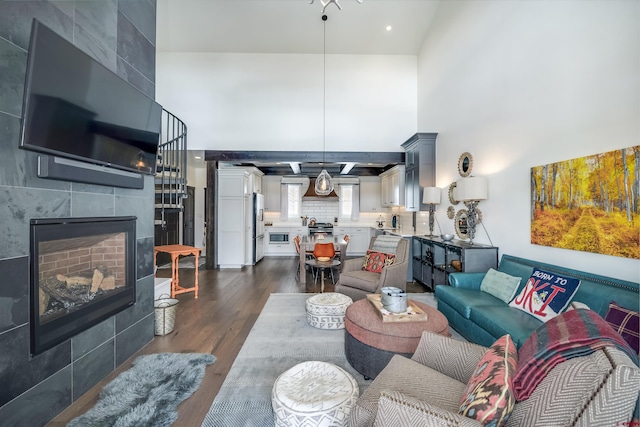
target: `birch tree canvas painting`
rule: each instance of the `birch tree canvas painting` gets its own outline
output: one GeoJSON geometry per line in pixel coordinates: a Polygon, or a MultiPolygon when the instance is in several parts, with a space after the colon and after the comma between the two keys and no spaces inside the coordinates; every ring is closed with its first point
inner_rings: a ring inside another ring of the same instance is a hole
{"type": "Polygon", "coordinates": [[[531,243],[545,246],[591,252],[622,257],[640,259],[640,145],[604,153],[531,168],[531,243]]]}

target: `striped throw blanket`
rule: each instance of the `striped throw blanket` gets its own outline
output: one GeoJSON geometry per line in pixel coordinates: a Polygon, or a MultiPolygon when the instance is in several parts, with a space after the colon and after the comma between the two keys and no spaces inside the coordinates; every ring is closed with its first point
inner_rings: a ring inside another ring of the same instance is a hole
{"type": "MultiPolygon", "coordinates": [[[[517,370],[513,381],[516,400],[520,401],[528,398],[537,386],[556,365],[574,357],[586,356],[604,347],[611,346],[615,347],[627,354],[634,363],[638,365],[638,355],[606,321],[594,311],[587,309],[576,309],[562,313],[540,326],[523,345],[518,354],[519,361],[517,370]]],[[[638,420],[640,412],[640,406],[636,405],[633,417],[634,422],[638,420]]]]}

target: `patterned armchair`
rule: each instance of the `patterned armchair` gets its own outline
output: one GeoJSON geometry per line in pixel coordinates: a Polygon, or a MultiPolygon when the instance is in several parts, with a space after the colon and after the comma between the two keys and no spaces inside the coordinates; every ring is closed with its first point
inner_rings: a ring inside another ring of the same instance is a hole
{"type": "MultiPolygon", "coordinates": [[[[461,398],[480,361],[489,349],[472,343],[459,341],[430,332],[424,332],[417,349],[411,359],[396,354],[359,398],[350,414],[349,427],[372,426],[376,427],[415,426],[473,426],[482,427],[483,423],[459,414],[461,398]]],[[[567,359],[553,367],[527,399],[516,402],[504,425],[508,427],[525,426],[602,426],[631,425],[632,414],[640,392],[640,370],[632,361],[626,353],[615,347],[604,347],[588,355],[567,359]]]]}

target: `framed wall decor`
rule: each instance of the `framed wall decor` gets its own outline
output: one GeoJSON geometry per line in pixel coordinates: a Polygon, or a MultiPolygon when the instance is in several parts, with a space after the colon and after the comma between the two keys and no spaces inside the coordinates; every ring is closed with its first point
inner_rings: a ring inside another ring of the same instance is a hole
{"type": "Polygon", "coordinates": [[[467,177],[470,175],[473,165],[473,160],[472,155],[468,152],[464,152],[460,157],[458,163],[458,171],[461,177],[467,177]]]}
{"type": "Polygon", "coordinates": [[[468,232],[467,213],[467,209],[460,209],[456,214],[454,219],[454,223],[455,231],[460,239],[466,239],[469,237],[468,232]]]}
{"type": "Polygon", "coordinates": [[[456,182],[452,182],[449,186],[448,191],[448,196],[449,200],[452,205],[455,205],[459,203],[459,201],[455,199],[454,195],[454,191],[457,185],[457,183],[456,182]]]}
{"type": "Polygon", "coordinates": [[[599,154],[533,167],[530,178],[531,191],[530,195],[531,239],[532,244],[582,251],[629,258],[640,259],[640,198],[638,194],[640,183],[640,145],[599,154]]]}

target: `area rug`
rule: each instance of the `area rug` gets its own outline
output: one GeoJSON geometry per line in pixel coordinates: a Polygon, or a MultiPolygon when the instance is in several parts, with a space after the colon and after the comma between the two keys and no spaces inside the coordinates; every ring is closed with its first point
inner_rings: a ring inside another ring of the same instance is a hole
{"type": "MultiPolygon", "coordinates": [[[[344,369],[352,375],[358,383],[361,394],[372,381],[364,381],[363,376],[353,369],[346,359],[344,348],[344,330],[323,330],[308,326],[306,319],[305,302],[312,294],[271,294],[248,336],[203,422],[203,427],[273,427],[274,423],[271,401],[271,391],[276,378],[283,372],[300,363],[313,360],[332,363],[344,369]]],[[[434,306],[436,302],[433,294],[411,293],[408,298],[434,306]]],[[[454,338],[462,339],[455,331],[451,330],[454,338]]]]}
{"type": "Polygon", "coordinates": [[[189,353],[161,353],[140,356],[134,360],[132,367],[118,376],[104,387],[95,406],[86,413],[72,420],[67,427],[96,427],[100,426],[137,427],[148,426],[158,427],[171,426],[178,416],[177,406],[191,395],[199,386],[204,376],[206,366],[215,362],[215,356],[209,354],[189,353]]]}

